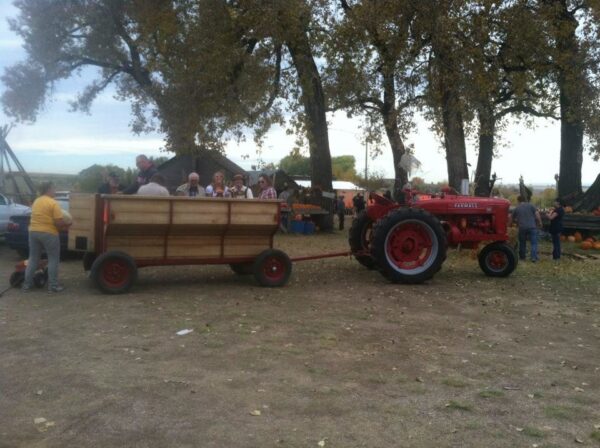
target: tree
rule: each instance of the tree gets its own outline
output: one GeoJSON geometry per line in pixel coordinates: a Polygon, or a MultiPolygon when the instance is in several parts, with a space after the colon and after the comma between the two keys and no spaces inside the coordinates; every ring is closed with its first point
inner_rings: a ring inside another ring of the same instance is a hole
{"type": "Polygon", "coordinates": [[[406,151],[403,139],[411,124],[411,109],[416,103],[419,96],[417,92],[422,82],[423,72],[419,68],[424,49],[423,40],[413,34],[412,30],[418,11],[413,1],[386,0],[382,1],[369,0],[354,2],[341,0],[340,4],[345,14],[343,19],[331,33],[330,48],[330,68],[333,86],[332,90],[335,101],[332,107],[345,109],[349,115],[361,115],[369,122],[368,130],[372,133],[385,132],[393,156],[395,176],[394,190],[396,195],[408,181],[408,174],[400,162],[406,151]]]}
{"type": "Polygon", "coordinates": [[[538,2],[538,10],[547,21],[549,36],[554,48],[552,56],[553,67],[556,72],[556,80],[560,94],[561,146],[558,192],[559,196],[564,198],[577,196],[582,193],[581,174],[583,158],[584,134],[587,128],[591,144],[597,144],[597,130],[592,126],[596,122],[598,93],[591,80],[596,77],[598,60],[593,53],[597,51],[598,40],[597,21],[590,16],[592,5],[598,6],[593,1],[546,0],[538,2]],[[579,26],[583,27],[582,32],[578,31],[579,26]]]}
{"type": "Polygon", "coordinates": [[[24,39],[28,59],[9,68],[1,78],[7,88],[2,98],[6,114],[22,121],[32,121],[40,113],[56,82],[72,77],[84,69],[93,69],[98,77],[83,89],[72,105],[74,110],[87,111],[96,97],[110,85],[115,86],[117,98],[131,102],[134,119],[131,129],[140,133],[156,127],[167,135],[167,148],[180,152],[194,150],[197,146],[221,148],[223,138],[232,133],[241,133],[245,126],[256,126],[263,131],[278,112],[272,109],[271,77],[278,77],[278,64],[272,65],[272,46],[265,46],[255,53],[248,50],[254,46],[245,39],[224,0],[178,0],[153,3],[122,0],[81,0],[76,2],[47,0],[16,0],[15,5],[21,14],[11,22],[11,28],[24,39]]]}
{"type": "Polygon", "coordinates": [[[78,177],[78,185],[79,191],[87,193],[95,193],[101,184],[106,181],[108,173],[113,172],[117,174],[123,184],[127,184],[127,172],[120,167],[111,164],[105,165],[95,164],[79,172],[78,177]]]}
{"type": "Polygon", "coordinates": [[[310,176],[310,159],[299,154],[291,154],[281,159],[279,163],[279,167],[285,171],[290,175],[294,176],[310,176]]]}
{"type": "Polygon", "coordinates": [[[354,156],[350,155],[341,155],[343,156],[332,157],[332,169],[334,177],[338,180],[342,180],[354,182],[356,179],[357,174],[356,169],[356,160],[354,156]]]}

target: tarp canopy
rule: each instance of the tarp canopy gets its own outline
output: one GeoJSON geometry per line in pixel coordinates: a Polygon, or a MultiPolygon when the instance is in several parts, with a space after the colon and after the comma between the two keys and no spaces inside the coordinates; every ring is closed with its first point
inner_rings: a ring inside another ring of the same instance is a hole
{"type": "MultiPolygon", "coordinates": [[[[364,189],[348,181],[333,181],[332,184],[333,190],[358,191],[364,191],[364,189]]],[[[296,180],[296,183],[300,186],[304,188],[311,188],[311,180],[296,180]]]]}

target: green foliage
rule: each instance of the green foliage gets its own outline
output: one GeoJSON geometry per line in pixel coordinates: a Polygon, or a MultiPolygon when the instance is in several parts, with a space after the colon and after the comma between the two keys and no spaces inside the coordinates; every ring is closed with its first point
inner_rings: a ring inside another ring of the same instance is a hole
{"type": "MultiPolygon", "coordinates": [[[[357,177],[355,168],[356,162],[355,157],[351,155],[341,155],[343,156],[332,157],[332,172],[334,177],[339,180],[355,181],[357,177]]],[[[278,166],[289,174],[291,175],[306,176],[310,176],[310,159],[297,153],[293,153],[280,160],[278,166]]]]}
{"type": "Polygon", "coordinates": [[[131,180],[127,177],[134,177],[130,174],[129,176],[127,171],[117,166],[109,164],[110,165],[103,165],[95,164],[79,172],[78,189],[80,192],[91,193],[95,193],[98,189],[100,185],[106,181],[106,177],[110,172],[114,172],[119,176],[121,183],[126,184],[131,180]]]}
{"type": "Polygon", "coordinates": [[[281,159],[279,163],[279,167],[285,171],[290,175],[306,176],[310,176],[310,158],[301,155],[293,153],[281,159]]]}

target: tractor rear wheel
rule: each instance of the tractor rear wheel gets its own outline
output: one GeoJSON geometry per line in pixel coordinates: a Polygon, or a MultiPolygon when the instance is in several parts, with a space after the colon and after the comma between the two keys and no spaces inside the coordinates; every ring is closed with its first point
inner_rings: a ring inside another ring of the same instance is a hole
{"type": "Polygon", "coordinates": [[[355,259],[361,264],[369,269],[375,269],[377,266],[375,259],[371,256],[369,251],[372,236],[373,222],[365,210],[359,213],[353,220],[352,225],[349,231],[349,245],[355,259]]]}
{"type": "Polygon", "coordinates": [[[131,287],[137,278],[137,268],[132,257],[125,253],[117,251],[111,251],[99,255],[93,263],[91,269],[90,276],[98,288],[103,292],[109,294],[119,294],[127,292],[131,287]]]}
{"type": "Polygon", "coordinates": [[[446,257],[447,241],[445,233],[438,219],[425,210],[413,208],[402,208],[390,213],[375,224],[371,245],[371,254],[376,261],[383,275],[393,282],[408,283],[421,283],[433,277],[440,268],[446,257]]]}
{"type": "Polygon", "coordinates": [[[290,277],[292,268],[292,264],[290,259],[286,253],[280,250],[274,249],[269,249],[260,253],[253,264],[253,273],[256,280],[261,286],[272,287],[277,287],[285,285],[288,281],[290,277]]]}
{"type": "Polygon", "coordinates": [[[480,267],[486,275],[494,277],[505,277],[511,274],[517,266],[518,260],[517,256],[514,250],[509,244],[502,242],[494,242],[484,247],[479,254],[478,258],[480,267]]]}

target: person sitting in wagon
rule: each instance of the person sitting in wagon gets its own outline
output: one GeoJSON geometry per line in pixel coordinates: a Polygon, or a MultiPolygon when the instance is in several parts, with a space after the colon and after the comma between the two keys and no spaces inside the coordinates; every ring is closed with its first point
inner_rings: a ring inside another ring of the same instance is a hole
{"type": "Polygon", "coordinates": [[[218,170],[213,176],[213,182],[206,187],[205,191],[207,197],[231,197],[231,193],[229,189],[224,182],[224,173],[218,170]]]}
{"type": "Polygon", "coordinates": [[[242,174],[236,174],[233,178],[233,186],[230,190],[231,195],[233,198],[246,199],[252,199],[253,195],[252,190],[248,187],[244,185],[244,179],[242,174]]]}
{"type": "Polygon", "coordinates": [[[261,190],[259,195],[259,199],[277,199],[277,195],[276,191],[271,184],[270,177],[265,174],[261,174],[259,177],[258,183],[261,190]]]}
{"type": "Polygon", "coordinates": [[[176,196],[195,197],[202,197],[206,196],[205,189],[199,185],[199,173],[193,172],[188,175],[188,182],[179,186],[176,190],[176,196]]]}
{"type": "Polygon", "coordinates": [[[157,173],[152,176],[147,184],[140,186],[137,192],[137,195],[148,196],[170,196],[168,189],[165,187],[166,183],[165,178],[161,175],[157,173]]]}

